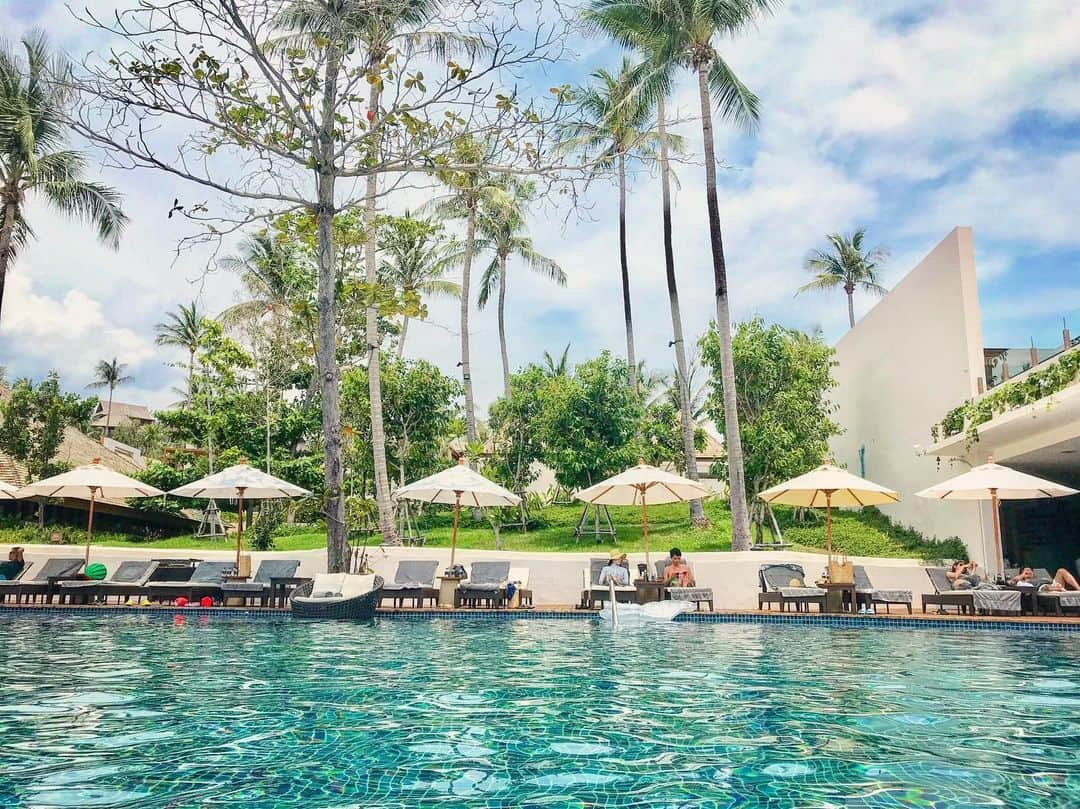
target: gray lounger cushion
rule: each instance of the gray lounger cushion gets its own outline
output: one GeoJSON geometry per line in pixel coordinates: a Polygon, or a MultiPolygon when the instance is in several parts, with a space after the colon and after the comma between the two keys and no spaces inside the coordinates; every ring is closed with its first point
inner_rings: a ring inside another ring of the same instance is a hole
{"type": "Polygon", "coordinates": [[[805,573],[800,565],[792,563],[763,564],[759,569],[759,579],[763,591],[769,591],[780,592],[784,598],[800,598],[817,597],[826,595],[826,590],[815,587],[806,587],[805,582],[805,573]],[[802,585],[791,585],[792,580],[798,580],[802,585]]]}
{"type": "Polygon", "coordinates": [[[20,585],[35,584],[47,584],[49,578],[74,575],[82,569],[85,560],[81,558],[50,558],[42,564],[32,576],[28,573],[17,579],[0,581],[0,585],[7,587],[16,587],[20,585]]]}
{"type": "Polygon", "coordinates": [[[466,590],[498,590],[506,586],[509,580],[510,562],[474,562],[471,567],[471,576],[468,582],[460,588],[466,590]]]}
{"type": "Polygon", "coordinates": [[[122,585],[141,585],[147,580],[157,566],[157,562],[145,560],[147,561],[124,561],[116,569],[111,576],[99,581],[68,581],[60,582],[60,586],[64,588],[82,588],[113,584],[122,585]]]}
{"type": "Polygon", "coordinates": [[[956,592],[970,592],[970,590],[953,590],[952,583],[948,578],[946,569],[937,567],[927,567],[926,571],[937,594],[951,593],[956,592]]]}
{"type": "Polygon", "coordinates": [[[388,591],[434,587],[434,579],[440,563],[436,560],[403,560],[399,562],[393,583],[384,584],[383,591],[388,591]]]}
{"type": "Polygon", "coordinates": [[[853,565],[854,582],[857,593],[870,595],[872,600],[889,603],[902,604],[910,604],[914,598],[911,590],[881,590],[874,588],[863,566],[853,565]]]}
{"type": "Polygon", "coordinates": [[[288,559],[262,560],[252,580],[248,582],[225,582],[221,585],[223,591],[238,593],[260,593],[269,588],[272,578],[287,578],[295,576],[300,564],[299,560],[288,559]]]}
{"type": "Polygon", "coordinates": [[[225,576],[235,569],[235,562],[203,561],[197,565],[190,578],[186,581],[174,582],[149,582],[146,586],[153,589],[159,588],[164,589],[182,589],[190,585],[219,586],[223,583],[225,576]]]}

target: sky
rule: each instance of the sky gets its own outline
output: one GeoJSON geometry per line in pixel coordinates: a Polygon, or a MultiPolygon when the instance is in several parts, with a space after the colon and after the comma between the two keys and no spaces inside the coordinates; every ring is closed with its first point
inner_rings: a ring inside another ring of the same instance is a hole
{"type": "MultiPolygon", "coordinates": [[[[1050,345],[1060,339],[1063,317],[1074,335],[1080,331],[1080,5],[1072,0],[791,0],[753,30],[721,47],[724,57],[761,99],[761,125],[749,136],[718,126],[720,202],[734,319],[757,316],[838,339],[848,327],[844,294],[793,295],[809,277],[801,264],[809,250],[824,247],[824,234],[866,227],[868,243],[889,248],[882,281],[891,287],[957,224],[974,227],[984,343],[999,346],[1050,345]]],[[[122,191],[131,223],[116,253],[97,243],[91,230],[30,201],[27,214],[37,235],[9,273],[0,330],[0,361],[10,379],[58,370],[69,390],[85,387],[97,360],[118,357],[134,379],[117,396],[161,408],[174,401],[183,376],[176,353],[153,345],[154,325],[179,304],[197,299],[207,311],[218,312],[237,300],[236,280],[223,271],[207,272],[208,256],[175,249],[191,227],[167,214],[174,197],[193,198],[201,193],[162,173],[106,170],[92,153],[89,172],[122,191]]],[[[606,349],[625,352],[618,259],[616,190],[602,181],[589,187],[587,209],[569,217],[552,205],[540,208],[529,224],[537,249],[560,262],[570,281],[560,289],[511,265],[507,305],[509,354],[514,368],[569,346],[572,362],[606,349]]],[[[665,372],[673,365],[660,224],[658,179],[643,169],[631,177],[628,217],[632,298],[638,356],[665,372]]],[[[677,168],[674,216],[675,257],[688,344],[703,333],[714,313],[703,172],[699,159],[677,168]]],[[[56,45],[77,58],[105,44],[76,21],[61,0],[0,0],[0,30],[11,40],[32,28],[44,28],[56,45]]],[[[427,321],[410,326],[407,354],[435,361],[448,374],[457,374],[457,303],[434,301],[427,321]]],[[[502,389],[494,309],[472,312],[473,376],[481,412],[502,389]]],[[[618,65],[618,49],[599,41],[573,40],[574,57],[535,82],[583,84],[593,69],[618,65]]],[[[684,79],[669,106],[693,156],[702,154],[695,87],[684,79]]],[[[857,317],[876,302],[862,294],[855,299],[857,317]]],[[[106,10],[118,0],[82,0],[96,10],[106,10]]]]}

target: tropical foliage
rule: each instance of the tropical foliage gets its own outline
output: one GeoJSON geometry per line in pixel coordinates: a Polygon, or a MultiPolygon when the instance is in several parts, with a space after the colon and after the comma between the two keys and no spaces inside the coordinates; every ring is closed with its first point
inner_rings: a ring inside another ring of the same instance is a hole
{"type": "Polygon", "coordinates": [[[85,430],[98,400],[62,392],[57,372],[51,372],[37,384],[28,379],[17,380],[5,400],[0,400],[0,451],[25,465],[32,479],[37,479],[62,470],[51,463],[63,439],[65,426],[74,426],[85,430]]]}
{"type": "Polygon", "coordinates": [[[888,251],[881,246],[870,248],[864,247],[865,229],[859,229],[849,236],[837,233],[826,236],[831,248],[827,251],[817,250],[806,258],[805,268],[815,276],[813,280],[801,287],[796,294],[809,291],[843,289],[847,297],[849,322],[850,328],[855,326],[854,303],[854,293],[858,290],[881,296],[888,290],[879,283],[881,265],[888,256],[888,251]]]}

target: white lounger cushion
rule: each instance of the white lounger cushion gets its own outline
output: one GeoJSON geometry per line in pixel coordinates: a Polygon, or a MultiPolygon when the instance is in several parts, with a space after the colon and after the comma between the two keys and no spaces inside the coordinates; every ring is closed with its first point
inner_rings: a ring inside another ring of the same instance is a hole
{"type": "Polygon", "coordinates": [[[334,596],[342,595],[346,574],[342,573],[334,574],[324,573],[326,574],[316,574],[313,580],[312,593],[312,598],[327,597],[331,597],[324,595],[328,593],[334,596]]]}
{"type": "Polygon", "coordinates": [[[306,603],[316,602],[321,603],[328,603],[347,600],[359,597],[373,590],[376,576],[374,574],[362,575],[334,574],[319,574],[314,577],[312,595],[308,597],[294,597],[295,601],[306,603]],[[320,595],[324,593],[335,593],[331,596],[320,595]]]}

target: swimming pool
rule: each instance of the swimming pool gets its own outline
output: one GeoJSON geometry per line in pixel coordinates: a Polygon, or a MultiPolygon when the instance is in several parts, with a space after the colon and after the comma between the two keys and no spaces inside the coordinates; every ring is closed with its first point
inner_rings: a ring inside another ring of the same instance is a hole
{"type": "Polygon", "coordinates": [[[188,617],[183,623],[150,616],[19,616],[0,616],[0,806],[53,807],[404,807],[955,807],[959,806],[1072,807],[1080,805],[1080,649],[1076,635],[857,630],[794,626],[673,624],[619,632],[588,621],[380,621],[374,625],[188,617]]]}

